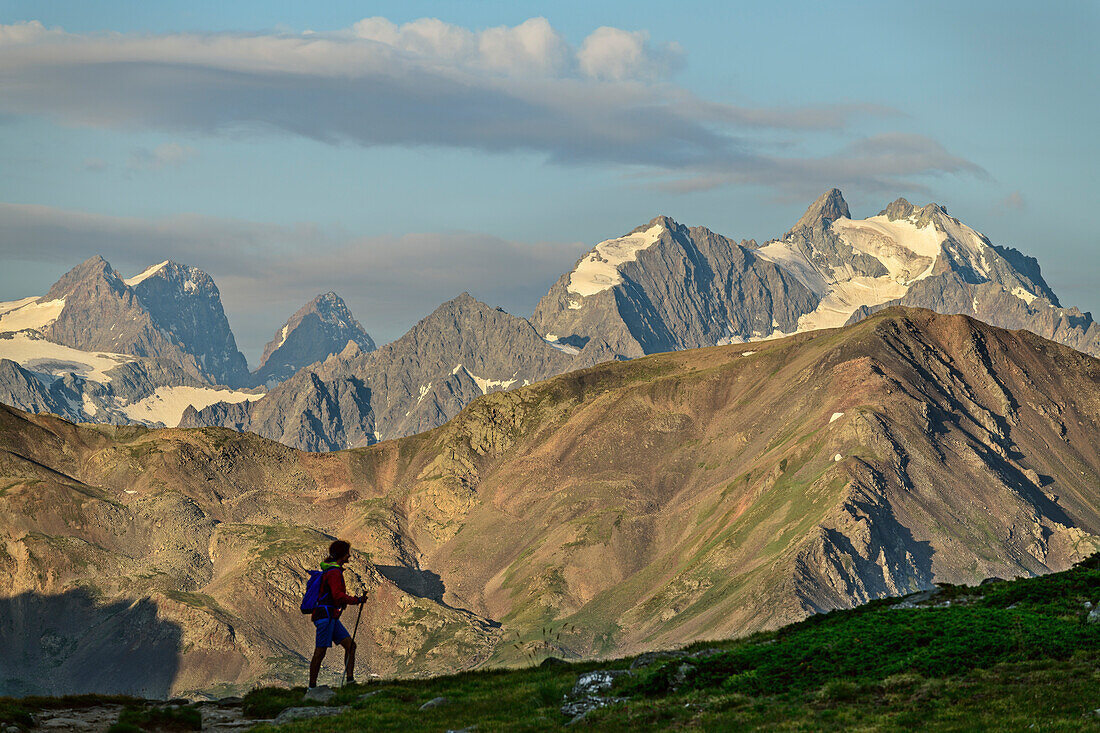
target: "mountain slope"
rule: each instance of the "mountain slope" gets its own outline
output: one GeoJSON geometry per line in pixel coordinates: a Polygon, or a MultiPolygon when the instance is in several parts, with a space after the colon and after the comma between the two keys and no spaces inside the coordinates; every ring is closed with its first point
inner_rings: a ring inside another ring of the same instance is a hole
{"type": "Polygon", "coordinates": [[[816,612],[922,588],[1062,570],[1100,545],[1100,361],[1023,331],[1007,332],[964,317],[892,308],[851,326],[753,344],[668,353],[576,371],[519,389],[485,394],[439,429],[357,450],[323,454],[300,453],[254,436],[217,429],[148,431],[143,429],[73,426],[52,417],[0,412],[0,524],[3,595],[54,594],[88,584],[108,599],[151,598],[195,646],[182,654],[180,689],[192,689],[200,672],[235,683],[300,673],[310,641],[292,604],[311,558],[331,535],[345,537],[374,562],[363,578],[382,609],[364,617],[372,671],[443,671],[489,662],[508,663],[550,626],[557,657],[613,654],[773,628],[816,612]]]}
{"type": "Polygon", "coordinates": [[[201,410],[190,410],[184,417],[181,426],[220,425],[250,431],[307,450],[335,450],[408,435],[438,426],[455,415],[474,398],[491,391],[529,383],[607,358],[604,342],[594,342],[583,350],[557,348],[541,339],[527,321],[481,303],[465,293],[439,307],[398,340],[366,354],[353,346],[319,364],[309,366],[273,389],[260,401],[233,405],[213,405],[201,410]]]}
{"type": "Polygon", "coordinates": [[[531,322],[546,338],[580,346],[593,337],[604,338],[618,354],[630,358],[652,353],[741,341],[771,333],[775,329],[793,330],[800,315],[816,306],[817,297],[792,275],[759,256],[751,249],[701,227],[687,228],[666,217],[658,217],[621,238],[601,242],[568,273],[562,276],[537,306],[531,322]]]}
{"type": "Polygon", "coordinates": [[[332,292],[319,295],[296,312],[276,333],[274,338],[266,345],[258,368],[254,374],[254,381],[271,387],[288,378],[304,367],[341,352],[352,341],[363,353],[375,350],[375,344],[338,295],[332,292]]]}

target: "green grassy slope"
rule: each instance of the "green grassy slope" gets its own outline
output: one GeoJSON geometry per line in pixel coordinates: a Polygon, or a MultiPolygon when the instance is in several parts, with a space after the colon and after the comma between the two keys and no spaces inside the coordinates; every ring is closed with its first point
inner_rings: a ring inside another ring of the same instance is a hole
{"type": "MultiPolygon", "coordinates": [[[[578,725],[604,730],[687,728],[705,730],[785,729],[790,730],[1100,730],[1100,625],[1089,621],[1087,604],[1100,603],[1100,553],[1063,573],[973,587],[948,587],[911,609],[897,599],[876,601],[849,611],[836,611],[742,640],[696,644],[686,651],[721,650],[708,655],[658,661],[619,679],[611,694],[626,700],[590,713],[578,725]]],[[[631,667],[632,658],[603,664],[547,665],[512,671],[475,672],[426,680],[382,683],[342,690],[336,703],[353,706],[343,715],[281,726],[286,731],[427,730],[461,729],[476,725],[478,730],[553,730],[570,722],[559,711],[563,697],[582,671],[631,667]],[[439,695],[450,703],[422,712],[418,706],[439,695]]],[[[273,715],[286,706],[299,704],[301,690],[255,689],[246,699],[246,709],[258,715],[273,715]]]]}

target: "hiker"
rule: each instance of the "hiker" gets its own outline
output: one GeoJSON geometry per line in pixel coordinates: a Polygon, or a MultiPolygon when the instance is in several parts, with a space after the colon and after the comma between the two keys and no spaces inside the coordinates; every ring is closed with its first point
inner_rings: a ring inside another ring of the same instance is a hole
{"type": "MultiPolygon", "coordinates": [[[[315,688],[322,661],[329,647],[335,643],[345,648],[345,668],[346,684],[354,683],[354,661],[356,646],[354,640],[339,620],[341,613],[347,605],[364,603],[366,596],[356,597],[347,594],[343,577],[343,566],[350,558],[350,544],[342,539],[331,543],[328,556],[321,564],[319,588],[310,618],[316,627],[316,644],[310,666],[309,687],[315,688]]],[[[310,585],[315,583],[311,578],[310,585]]]]}

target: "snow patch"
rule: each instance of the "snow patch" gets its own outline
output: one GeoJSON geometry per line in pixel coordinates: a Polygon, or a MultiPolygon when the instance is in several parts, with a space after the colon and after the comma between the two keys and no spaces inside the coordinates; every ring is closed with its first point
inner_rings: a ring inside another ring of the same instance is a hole
{"type": "Polygon", "coordinates": [[[547,334],[544,340],[550,346],[569,355],[576,355],[580,353],[580,349],[570,345],[561,343],[558,342],[558,336],[551,334],[547,334]]]}
{"type": "Polygon", "coordinates": [[[62,376],[71,372],[88,380],[104,383],[109,383],[112,379],[105,373],[123,363],[134,361],[134,357],[120,354],[82,351],[48,341],[36,335],[30,335],[26,332],[13,334],[10,338],[0,338],[0,358],[6,358],[18,363],[26,369],[54,376],[62,376]]]}
{"type": "Polygon", "coordinates": [[[838,462],[842,460],[843,459],[842,454],[839,453],[835,454],[833,458],[834,462],[838,462]]]}
{"type": "Polygon", "coordinates": [[[1029,305],[1037,298],[1037,296],[1018,286],[1011,291],[1013,295],[1022,300],[1029,305]]]}
{"type": "Polygon", "coordinates": [[[906,219],[890,221],[884,214],[863,220],[839,219],[833,222],[831,229],[855,251],[869,255],[880,261],[887,270],[890,278],[896,282],[907,285],[930,276],[947,235],[937,229],[931,221],[919,229],[913,221],[906,219]]]}
{"type": "Polygon", "coordinates": [[[745,357],[746,356],[750,356],[758,352],[754,351],[747,351],[741,353],[741,356],[745,357]]]}
{"type": "Polygon", "coordinates": [[[12,332],[27,329],[33,329],[38,330],[44,328],[57,319],[65,306],[65,298],[40,303],[38,297],[31,297],[17,301],[0,303],[0,332],[12,332]]]}
{"type": "Polygon", "coordinates": [[[175,387],[159,387],[149,397],[121,408],[123,413],[136,422],[149,423],[161,423],[169,427],[177,427],[187,407],[192,406],[199,410],[219,402],[236,403],[259,400],[264,394],[229,390],[222,390],[200,387],[177,386],[175,387]]]}
{"type": "Polygon", "coordinates": [[[831,415],[830,420],[829,419],[830,424],[834,422],[840,418],[846,413],[842,412],[836,412],[831,415]]]}
{"type": "Polygon", "coordinates": [[[83,412],[89,416],[93,417],[98,413],[99,409],[91,399],[87,393],[82,394],[82,404],[83,412]]]}
{"type": "Polygon", "coordinates": [[[124,280],[125,284],[131,287],[134,287],[155,274],[165,267],[170,262],[167,260],[150,267],[141,273],[131,278],[124,280]]]}
{"type": "MultiPolygon", "coordinates": [[[[637,253],[650,247],[657,242],[665,229],[663,225],[657,224],[645,231],[601,242],[580,262],[571,274],[567,290],[583,297],[592,295],[622,283],[622,278],[618,269],[620,265],[637,259],[637,253]]],[[[568,307],[574,308],[572,300],[568,307]]],[[[582,307],[578,303],[576,308],[582,307]]]]}
{"type": "Polygon", "coordinates": [[[285,342],[288,334],[289,328],[289,322],[282,327],[279,341],[275,348],[276,349],[280,348],[285,342]]]}
{"type": "Polygon", "coordinates": [[[799,317],[797,332],[843,326],[856,309],[863,305],[872,306],[881,304],[904,296],[908,289],[908,285],[887,277],[874,278],[865,276],[857,276],[845,282],[834,283],[831,290],[814,311],[799,317]]]}
{"type": "Polygon", "coordinates": [[[825,295],[830,288],[824,277],[802,252],[791,243],[776,240],[754,252],[764,259],[772,262],[791,274],[810,290],[820,296],[825,295]]]}

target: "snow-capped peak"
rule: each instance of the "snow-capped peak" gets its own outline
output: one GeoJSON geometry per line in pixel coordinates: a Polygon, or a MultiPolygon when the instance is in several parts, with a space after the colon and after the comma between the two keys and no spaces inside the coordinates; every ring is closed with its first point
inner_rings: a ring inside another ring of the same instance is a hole
{"type": "Polygon", "coordinates": [[[647,229],[601,242],[587,255],[580,262],[571,274],[567,290],[572,293],[585,297],[609,289],[623,282],[618,268],[624,263],[636,260],[638,252],[649,248],[659,240],[662,233],[668,229],[663,223],[655,223],[647,229]]]}

